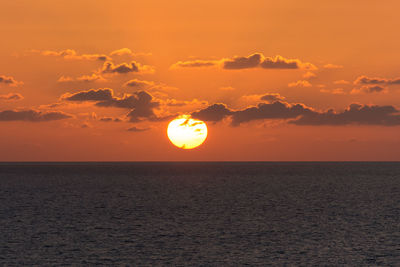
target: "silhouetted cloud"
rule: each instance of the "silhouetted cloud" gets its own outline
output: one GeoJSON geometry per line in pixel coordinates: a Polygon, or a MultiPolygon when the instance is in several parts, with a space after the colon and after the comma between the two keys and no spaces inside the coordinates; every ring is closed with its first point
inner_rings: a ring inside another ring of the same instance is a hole
{"type": "Polygon", "coordinates": [[[1,83],[11,86],[17,86],[24,83],[17,81],[12,77],[10,76],[0,75],[0,84],[3,84],[1,83]]]}
{"type": "Polygon", "coordinates": [[[99,118],[99,121],[106,122],[119,122],[123,121],[119,118],[105,117],[101,117],[103,118],[99,118]]]}
{"type": "Polygon", "coordinates": [[[223,119],[227,116],[232,114],[233,112],[227,108],[228,107],[224,104],[213,104],[199,111],[194,112],[190,115],[195,118],[205,121],[211,121],[215,122],[219,121],[223,119]]]}
{"type": "Polygon", "coordinates": [[[135,61],[131,61],[130,63],[123,63],[116,65],[112,62],[110,61],[106,61],[108,62],[105,62],[101,71],[103,73],[113,73],[124,74],[134,72],[152,72],[155,70],[151,67],[146,65],[143,66],[139,63],[135,61]]]}
{"type": "Polygon", "coordinates": [[[13,101],[18,101],[23,99],[24,98],[21,94],[17,93],[11,93],[4,95],[0,95],[0,100],[13,101]]]}
{"type": "Polygon", "coordinates": [[[218,122],[230,116],[232,126],[238,126],[243,123],[259,120],[277,120],[275,119],[286,120],[289,124],[314,126],[325,125],[335,126],[344,125],[372,125],[391,126],[400,125],[400,111],[392,106],[365,105],[357,104],[351,104],[348,108],[341,112],[337,112],[331,110],[320,112],[312,108],[300,103],[291,104],[283,101],[276,101],[272,103],[260,103],[256,106],[252,106],[241,110],[232,110],[223,104],[214,104],[198,111],[192,113],[192,117],[206,121],[218,122]]]}
{"type": "Polygon", "coordinates": [[[145,91],[138,91],[132,94],[126,94],[122,97],[115,97],[112,89],[105,88],[107,89],[97,89],[99,90],[92,89],[87,91],[83,91],[72,94],[68,93],[61,96],[61,99],[68,101],[96,101],[95,105],[99,107],[113,107],[127,109],[131,110],[127,115],[127,116],[131,122],[137,122],[144,119],[153,120],[161,119],[154,114],[154,109],[160,107],[160,102],[153,99],[152,95],[145,91]]]}
{"type": "Polygon", "coordinates": [[[229,59],[223,60],[223,68],[226,69],[239,69],[254,68],[259,66],[263,57],[262,54],[256,53],[246,57],[235,57],[231,59],[229,59]]]}
{"type": "Polygon", "coordinates": [[[272,103],[260,103],[255,107],[251,107],[241,110],[234,112],[232,116],[232,125],[236,126],[243,123],[255,120],[266,119],[286,119],[295,118],[301,115],[312,112],[314,111],[312,109],[302,104],[289,104],[285,102],[276,101],[272,103]]]}
{"type": "Polygon", "coordinates": [[[41,122],[59,120],[65,119],[72,118],[72,116],[66,113],[59,111],[44,112],[35,110],[3,110],[5,111],[0,111],[0,121],[22,121],[41,122]]]}
{"type": "Polygon", "coordinates": [[[61,99],[69,101],[101,101],[112,100],[113,98],[113,90],[111,89],[105,88],[107,89],[97,89],[99,90],[92,89],[87,91],[83,91],[76,93],[73,94],[67,93],[61,96],[61,99]]]}
{"type": "Polygon", "coordinates": [[[349,125],[353,124],[360,125],[374,125],[391,126],[400,125],[400,119],[399,110],[392,106],[365,105],[357,104],[351,104],[344,112],[335,112],[332,110],[325,112],[313,112],[305,114],[298,119],[290,122],[290,123],[298,125],[329,125],[333,126],[340,125],[349,125]]]}
{"type": "Polygon", "coordinates": [[[364,75],[360,76],[354,81],[354,84],[360,84],[375,85],[380,84],[393,85],[400,84],[400,78],[389,79],[383,78],[371,78],[364,75]]]}

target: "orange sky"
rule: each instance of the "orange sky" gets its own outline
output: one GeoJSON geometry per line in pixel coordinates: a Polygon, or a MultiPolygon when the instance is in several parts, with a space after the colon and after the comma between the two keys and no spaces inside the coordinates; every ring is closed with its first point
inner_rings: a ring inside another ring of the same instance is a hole
{"type": "Polygon", "coordinates": [[[99,161],[219,160],[400,160],[400,73],[400,38],[397,30],[400,26],[399,1],[342,1],[273,1],[263,0],[241,1],[177,1],[128,1],[83,0],[79,1],[15,0],[0,3],[0,137],[0,161],[99,161]],[[171,145],[166,134],[167,123],[178,114],[190,114],[207,122],[209,135],[204,145],[190,151],[182,150],[171,145]]]}

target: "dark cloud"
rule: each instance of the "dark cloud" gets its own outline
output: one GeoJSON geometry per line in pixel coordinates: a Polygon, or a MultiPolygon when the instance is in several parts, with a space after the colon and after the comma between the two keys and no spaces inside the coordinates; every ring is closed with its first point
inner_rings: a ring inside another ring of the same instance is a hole
{"type": "Polygon", "coordinates": [[[263,57],[262,54],[256,53],[246,57],[235,57],[232,59],[227,59],[223,61],[223,68],[226,69],[239,69],[254,68],[259,66],[263,57]]]}
{"type": "Polygon", "coordinates": [[[393,85],[400,84],[400,78],[389,79],[383,78],[371,78],[364,75],[363,76],[359,76],[354,82],[354,84],[360,84],[375,85],[380,84],[393,85]]]}
{"type": "Polygon", "coordinates": [[[232,116],[232,125],[236,126],[243,123],[255,120],[268,119],[286,119],[295,118],[301,115],[314,112],[311,108],[309,108],[302,104],[289,104],[285,102],[276,101],[272,103],[260,103],[255,107],[251,107],[241,110],[234,112],[232,116]]]}
{"type": "Polygon", "coordinates": [[[331,110],[322,113],[316,112],[305,114],[298,119],[290,122],[290,123],[298,125],[332,125],[330,126],[355,124],[360,125],[374,125],[391,126],[400,125],[400,119],[399,110],[392,106],[363,105],[359,104],[352,104],[344,112],[335,112],[331,110]]]}
{"type": "Polygon", "coordinates": [[[99,107],[113,107],[127,109],[131,109],[127,116],[131,122],[138,122],[144,119],[153,120],[161,119],[154,114],[154,109],[160,107],[160,102],[153,99],[152,95],[145,91],[138,91],[132,94],[126,94],[122,97],[115,97],[112,89],[100,89],[96,90],[92,89],[91,90],[79,92],[74,94],[66,94],[61,97],[63,100],[72,101],[96,101],[95,105],[99,107]]]}
{"type": "Polygon", "coordinates": [[[4,111],[0,111],[0,121],[22,121],[41,122],[59,120],[65,119],[72,118],[72,116],[63,112],[59,111],[44,112],[35,110],[6,110],[4,111]]]}
{"type": "Polygon", "coordinates": [[[135,72],[152,72],[155,70],[150,66],[146,65],[142,65],[139,63],[135,61],[131,61],[130,63],[122,63],[117,65],[110,61],[108,61],[104,63],[104,64],[101,71],[103,73],[114,73],[123,74],[135,72]]]}
{"type": "Polygon", "coordinates": [[[0,100],[13,101],[18,101],[23,99],[24,98],[21,94],[17,93],[11,93],[4,95],[0,95],[0,100]]]}
{"type": "Polygon", "coordinates": [[[20,82],[16,81],[13,77],[10,76],[0,75],[0,83],[1,83],[12,86],[16,86],[20,84],[22,84],[22,82],[20,82]]]}
{"type": "Polygon", "coordinates": [[[63,95],[61,99],[69,101],[101,101],[112,100],[113,98],[113,90],[111,89],[102,89],[94,90],[96,89],[92,89],[87,91],[83,91],[73,94],[68,93],[63,95]]]}
{"type": "Polygon", "coordinates": [[[233,113],[230,109],[229,110],[225,104],[213,104],[199,111],[191,113],[192,117],[205,121],[211,121],[215,122],[219,121],[223,119],[227,116],[232,114],[233,113]]]}
{"type": "Polygon", "coordinates": [[[128,128],[127,131],[134,132],[142,132],[150,130],[150,128],[140,128],[133,126],[135,127],[128,128]]]}
{"type": "Polygon", "coordinates": [[[260,103],[256,106],[246,108],[242,110],[232,110],[228,108],[223,104],[215,104],[196,112],[191,113],[193,117],[206,121],[211,121],[215,122],[220,121],[227,117],[231,118],[233,126],[237,126],[243,123],[259,120],[266,120],[264,119],[274,120],[278,119],[287,121],[288,123],[298,125],[320,126],[327,125],[333,126],[348,125],[372,125],[391,126],[400,125],[400,111],[392,106],[365,105],[357,104],[351,104],[348,108],[341,112],[336,112],[333,110],[322,112],[317,111],[300,103],[292,104],[281,101],[276,101],[272,103],[260,103]]]}

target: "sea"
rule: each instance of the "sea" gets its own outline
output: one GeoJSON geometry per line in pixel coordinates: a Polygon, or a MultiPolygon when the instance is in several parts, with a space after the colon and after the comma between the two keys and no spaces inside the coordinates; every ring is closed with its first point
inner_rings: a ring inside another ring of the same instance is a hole
{"type": "Polygon", "coordinates": [[[0,163],[0,266],[90,266],[94,265],[117,266],[400,266],[400,162],[151,162],[25,163],[0,163]]]}

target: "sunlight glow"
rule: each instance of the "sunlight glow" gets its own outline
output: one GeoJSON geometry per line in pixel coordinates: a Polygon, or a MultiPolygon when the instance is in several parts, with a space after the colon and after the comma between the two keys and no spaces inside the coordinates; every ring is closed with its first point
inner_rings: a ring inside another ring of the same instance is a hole
{"type": "Polygon", "coordinates": [[[171,121],[168,126],[167,133],[168,137],[173,144],[178,147],[184,149],[191,149],[195,148],[199,146],[204,142],[207,137],[207,127],[204,121],[191,118],[191,115],[183,115],[171,121]]]}

